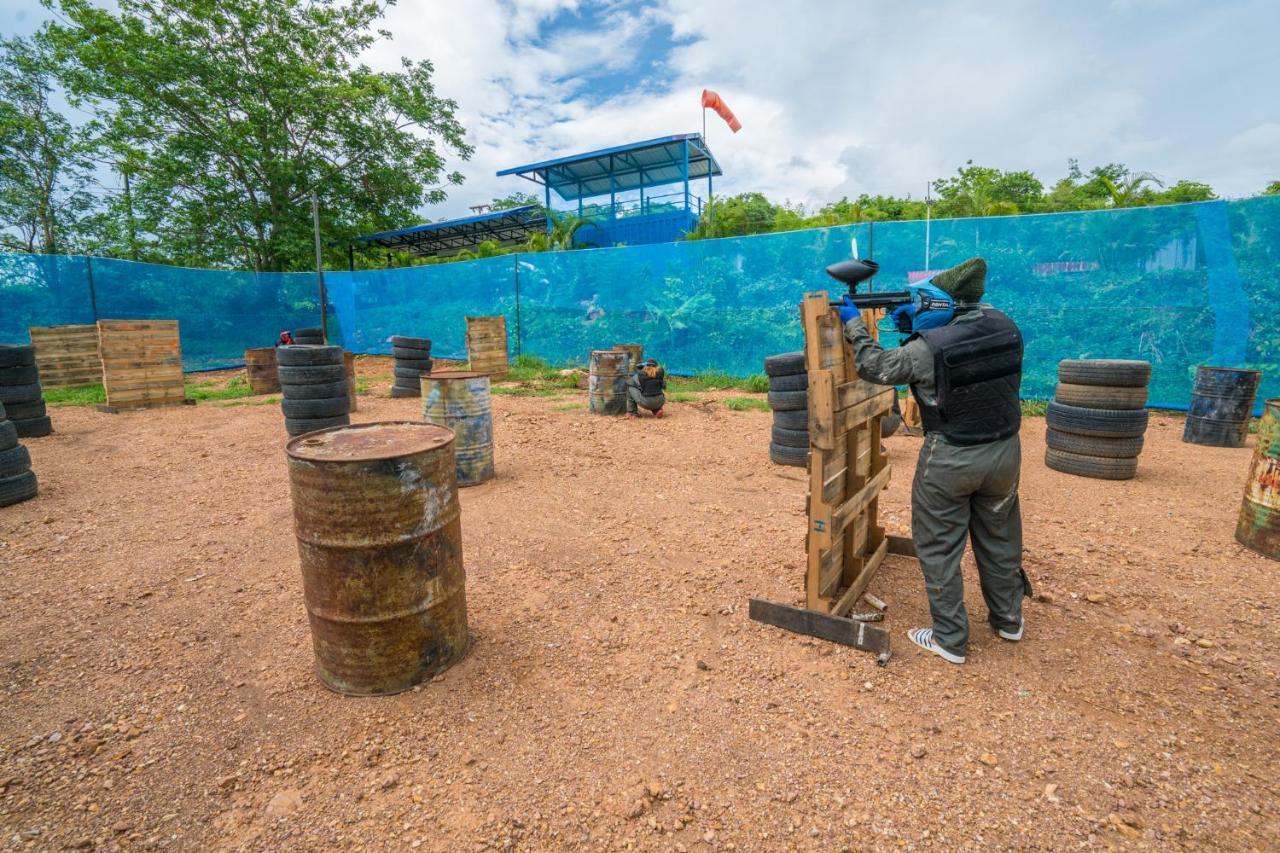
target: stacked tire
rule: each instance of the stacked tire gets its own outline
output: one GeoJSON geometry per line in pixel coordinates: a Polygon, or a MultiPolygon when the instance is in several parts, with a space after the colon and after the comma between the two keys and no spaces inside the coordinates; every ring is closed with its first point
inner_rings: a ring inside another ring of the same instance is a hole
{"type": "Polygon", "coordinates": [[[770,458],[775,464],[806,467],[809,448],[807,374],[804,352],[788,352],[765,357],[764,368],[769,382],[768,401],[773,417],[770,447],[770,458]]]}
{"type": "Polygon", "coordinates": [[[294,330],[292,334],[295,344],[301,345],[318,346],[324,346],[323,329],[313,327],[294,330]]]}
{"type": "Polygon", "coordinates": [[[1150,362],[1128,360],[1087,360],[1069,359],[1060,362],[1057,389],[1047,411],[1046,466],[1056,471],[1099,479],[1121,480],[1133,478],[1149,418],[1145,407],[1151,371],[1150,362]]]}
{"type": "Polygon", "coordinates": [[[394,379],[391,396],[398,398],[421,397],[421,376],[432,371],[431,341],[427,339],[402,336],[391,336],[392,354],[395,360],[394,379]]]}
{"type": "Polygon", "coordinates": [[[8,419],[14,427],[19,438],[33,438],[47,436],[53,431],[42,394],[33,346],[5,345],[0,347],[0,403],[4,404],[8,419]]]}
{"type": "Polygon", "coordinates": [[[29,451],[17,441],[18,435],[15,425],[7,416],[6,406],[0,402],[0,507],[8,506],[28,500],[36,496],[38,488],[37,478],[30,466],[31,461],[29,451]]]}
{"type": "Polygon", "coordinates": [[[277,370],[282,392],[282,408],[287,432],[293,436],[331,427],[349,424],[349,388],[343,357],[343,349],[339,346],[295,345],[277,347],[277,370]]]}

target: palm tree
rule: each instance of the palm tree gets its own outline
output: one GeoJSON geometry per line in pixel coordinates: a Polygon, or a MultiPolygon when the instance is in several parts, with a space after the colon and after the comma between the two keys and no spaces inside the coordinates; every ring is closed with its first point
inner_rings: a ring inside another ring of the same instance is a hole
{"type": "Polygon", "coordinates": [[[1106,175],[1100,176],[1100,181],[1108,194],[1111,206],[1117,208],[1136,206],[1144,204],[1148,201],[1149,192],[1145,189],[1148,183],[1163,188],[1164,184],[1159,178],[1149,172],[1128,172],[1116,182],[1106,175]]]}

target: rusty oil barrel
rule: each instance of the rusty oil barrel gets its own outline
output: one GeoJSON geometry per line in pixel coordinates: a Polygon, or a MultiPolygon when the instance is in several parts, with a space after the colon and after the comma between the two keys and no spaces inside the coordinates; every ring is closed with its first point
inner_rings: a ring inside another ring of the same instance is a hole
{"type": "Polygon", "coordinates": [[[277,372],[277,355],[274,347],[245,349],[244,356],[247,382],[255,394],[279,393],[281,389],[277,372]]]}
{"type": "Polygon", "coordinates": [[[1226,447],[1241,447],[1245,444],[1255,396],[1262,374],[1255,370],[1201,366],[1197,368],[1193,388],[1193,394],[1184,428],[1183,441],[1207,446],[1226,447]]]}
{"type": "Polygon", "coordinates": [[[627,352],[616,349],[612,350],[591,350],[589,364],[588,387],[589,412],[606,415],[620,415],[626,412],[627,393],[626,384],[629,356],[627,352]]]}
{"type": "Polygon", "coordinates": [[[627,370],[628,374],[639,368],[643,363],[643,355],[644,347],[640,344],[615,344],[614,349],[627,352],[629,356],[629,364],[627,370]]]}
{"type": "Polygon", "coordinates": [[[456,371],[425,374],[420,378],[423,401],[423,417],[427,422],[451,429],[455,435],[455,446],[457,481],[459,488],[479,484],[494,478],[493,428],[489,377],[484,373],[456,371]]]}
{"type": "Polygon", "coordinates": [[[471,371],[483,373],[495,378],[503,376],[509,371],[508,350],[505,316],[466,317],[468,357],[471,371]]]}
{"type": "Polygon", "coordinates": [[[356,412],[358,408],[357,397],[357,388],[355,368],[355,357],[353,353],[344,351],[344,366],[348,390],[348,400],[349,402],[348,413],[356,412]]]}
{"type": "Polygon", "coordinates": [[[417,422],[382,422],[329,428],[294,438],[286,447],[305,602],[313,640],[316,672],[323,684],[337,692],[356,696],[398,693],[448,668],[465,654],[468,643],[459,502],[457,497],[453,432],[441,427],[417,422]]]}
{"type": "Polygon", "coordinates": [[[1266,401],[1257,436],[1257,440],[1235,536],[1239,542],[1254,551],[1270,558],[1280,560],[1280,397],[1266,401]]]}

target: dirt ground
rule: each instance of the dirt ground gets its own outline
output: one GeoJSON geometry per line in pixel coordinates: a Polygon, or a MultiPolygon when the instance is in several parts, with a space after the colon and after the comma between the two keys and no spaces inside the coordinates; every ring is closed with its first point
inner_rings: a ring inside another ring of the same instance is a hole
{"type": "MultiPolygon", "coordinates": [[[[910,646],[904,630],[928,622],[922,582],[914,562],[891,557],[871,589],[888,603],[895,655],[884,669],[868,654],[749,622],[748,596],[800,602],[804,528],[804,472],[768,463],[769,414],[729,411],[714,394],[669,408],[668,419],[631,421],[588,415],[581,391],[554,397],[495,397],[497,479],[461,493],[472,652],[444,676],[396,697],[355,700],[330,693],[315,679],[293,532],[279,406],[214,404],[113,416],[78,407],[54,409],[55,436],[28,442],[42,486],[38,499],[0,511],[0,848],[490,849],[948,849],[1113,847],[1267,849],[1279,843],[1276,622],[1280,565],[1239,547],[1232,537],[1250,452],[1182,445],[1180,419],[1154,414],[1137,479],[1118,483],[1075,478],[1043,467],[1044,419],[1027,419],[1022,430],[1027,569],[1036,586],[1023,643],[1007,644],[989,632],[971,561],[965,558],[973,635],[966,666],[951,666],[910,646]]],[[[906,530],[917,437],[887,439],[894,475],[881,507],[890,530],[906,530]]],[[[387,399],[385,382],[373,382],[353,421],[416,418],[419,401],[387,399]]]]}

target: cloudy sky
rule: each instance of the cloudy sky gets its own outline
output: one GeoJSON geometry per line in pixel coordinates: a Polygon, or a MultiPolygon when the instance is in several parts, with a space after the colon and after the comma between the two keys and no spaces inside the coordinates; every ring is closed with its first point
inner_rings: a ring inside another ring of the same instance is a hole
{"type": "MultiPolygon", "coordinates": [[[[736,136],[712,114],[708,141],[726,173],[716,192],[762,191],[773,199],[814,204],[864,192],[922,195],[927,180],[949,174],[967,160],[1004,169],[1031,169],[1048,183],[1064,174],[1069,157],[1087,167],[1114,161],[1167,178],[1207,181],[1225,196],[1253,195],[1280,173],[1280,0],[1085,0],[1073,3],[1020,0],[937,0],[933,2],[865,2],[845,0],[398,0],[385,21],[394,38],[372,49],[370,63],[394,69],[401,55],[434,61],[441,93],[456,99],[476,155],[458,167],[468,179],[446,204],[423,213],[432,219],[465,213],[468,205],[533,185],[493,174],[502,167],[700,128],[699,93],[704,86],[718,90],[744,124],[736,136]]],[[[0,0],[0,11],[12,30],[28,31],[45,15],[34,0],[0,0]]]]}

